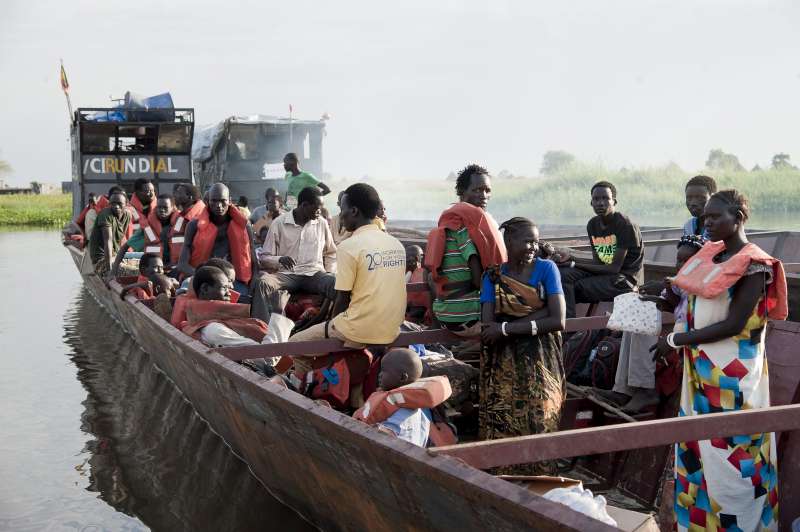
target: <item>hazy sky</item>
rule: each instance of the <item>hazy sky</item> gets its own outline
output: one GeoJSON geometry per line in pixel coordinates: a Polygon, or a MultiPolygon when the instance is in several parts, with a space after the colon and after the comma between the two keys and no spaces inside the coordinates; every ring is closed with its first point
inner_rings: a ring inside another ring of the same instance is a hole
{"type": "Polygon", "coordinates": [[[127,90],[148,95],[170,90],[177,106],[195,107],[197,124],[214,122],[234,114],[285,114],[291,102],[298,118],[318,119],[325,111],[332,115],[324,148],[325,170],[337,176],[441,177],[470,161],[482,162],[492,170],[535,175],[546,149],[565,149],[585,159],[601,159],[613,165],[658,164],[673,160],[689,170],[701,167],[710,148],[719,147],[738,155],[745,166],[766,165],[773,154],[784,150],[800,160],[800,63],[800,2],[750,0],[530,2],[517,1],[289,2],[37,1],[3,1],[0,24],[0,156],[14,167],[13,182],[68,180],[69,164],[67,111],[58,80],[58,59],[64,57],[74,106],[104,106],[127,90]]]}

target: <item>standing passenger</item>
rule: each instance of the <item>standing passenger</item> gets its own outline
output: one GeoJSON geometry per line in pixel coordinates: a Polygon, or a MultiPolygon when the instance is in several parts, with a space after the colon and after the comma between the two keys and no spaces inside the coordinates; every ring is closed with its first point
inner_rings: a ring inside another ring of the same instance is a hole
{"type": "MultiPolygon", "coordinates": [[[[724,190],[713,195],[704,208],[705,225],[710,241],[678,273],[672,284],[688,293],[688,332],[674,332],[659,340],[655,348],[657,356],[665,356],[673,349],[682,348],[684,372],[680,415],[691,416],[770,407],[768,363],[764,348],[768,319],[785,319],[787,315],[787,287],[783,265],[746,239],[744,225],[750,214],[746,197],[734,190],[724,190]]],[[[731,530],[777,530],[778,486],[775,433],[750,433],[731,437],[677,443],[675,451],[675,512],[678,531],[709,527],[731,530]]]]}
{"type": "Polygon", "coordinates": [[[706,236],[701,219],[705,205],[713,194],[717,192],[717,184],[713,178],[705,175],[698,175],[691,178],[687,183],[685,187],[685,192],[686,206],[692,217],[684,224],[683,231],[683,235],[702,235],[706,236]]]}
{"type": "Polygon", "coordinates": [[[300,170],[298,156],[294,153],[288,153],[284,158],[284,168],[287,173],[286,178],[288,185],[286,207],[291,209],[297,206],[297,201],[299,194],[304,188],[311,187],[318,187],[323,195],[330,193],[330,188],[325,184],[317,180],[315,176],[307,172],[300,170]]]}
{"type": "MultiPolygon", "coordinates": [[[[562,341],[560,331],[565,327],[565,303],[558,268],[551,260],[538,258],[539,236],[537,227],[529,219],[517,217],[503,223],[505,245],[508,252],[508,262],[498,267],[490,268],[484,276],[481,293],[483,330],[482,340],[479,427],[481,439],[496,439],[557,431],[565,395],[565,377],[562,356],[562,341]]],[[[550,464],[540,463],[511,467],[503,473],[526,474],[554,473],[550,464]]]]}
{"type": "Polygon", "coordinates": [[[201,215],[207,208],[206,204],[201,200],[199,189],[194,185],[187,183],[178,183],[173,188],[173,194],[176,206],[177,213],[169,233],[169,240],[170,256],[173,262],[177,263],[180,259],[185,239],[186,230],[190,222],[201,215]]]}
{"type": "Polygon", "coordinates": [[[437,296],[433,303],[433,311],[438,321],[453,332],[467,336],[477,336],[480,332],[481,307],[479,293],[483,271],[490,266],[501,264],[506,261],[506,251],[496,223],[486,209],[491,193],[491,181],[488,171],[483,167],[473,164],[460,171],[455,188],[460,201],[443,212],[438,223],[438,227],[430,232],[425,257],[425,267],[429,269],[437,286],[437,296]]]}

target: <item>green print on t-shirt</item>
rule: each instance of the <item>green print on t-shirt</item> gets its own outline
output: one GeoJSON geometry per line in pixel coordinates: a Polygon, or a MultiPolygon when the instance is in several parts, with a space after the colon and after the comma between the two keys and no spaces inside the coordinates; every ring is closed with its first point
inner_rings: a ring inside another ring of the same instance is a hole
{"type": "Polygon", "coordinates": [[[617,243],[616,234],[605,236],[592,236],[592,243],[599,259],[605,264],[609,264],[613,262],[613,257],[617,248],[617,243]]]}

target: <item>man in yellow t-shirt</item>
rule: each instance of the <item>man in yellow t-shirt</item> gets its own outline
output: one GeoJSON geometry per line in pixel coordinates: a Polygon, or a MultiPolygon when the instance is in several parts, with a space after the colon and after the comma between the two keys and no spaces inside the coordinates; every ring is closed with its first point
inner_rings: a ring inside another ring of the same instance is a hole
{"type": "Polygon", "coordinates": [[[376,190],[369,185],[359,183],[351,186],[344,192],[341,201],[341,221],[343,226],[354,234],[337,248],[336,298],[331,321],[318,324],[292,336],[288,341],[304,341],[328,338],[337,338],[345,342],[347,346],[359,348],[369,344],[388,344],[395,340],[405,316],[406,304],[405,263],[405,249],[397,239],[382,231],[372,222],[379,208],[380,200],[376,190]]]}

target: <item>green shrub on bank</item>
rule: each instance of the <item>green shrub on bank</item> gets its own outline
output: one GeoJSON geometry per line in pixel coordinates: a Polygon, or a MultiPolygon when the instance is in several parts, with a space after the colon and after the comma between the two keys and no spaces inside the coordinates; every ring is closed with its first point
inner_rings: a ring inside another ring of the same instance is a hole
{"type": "MultiPolygon", "coordinates": [[[[552,176],[535,178],[493,179],[493,195],[488,208],[499,222],[517,215],[529,217],[542,224],[584,225],[593,214],[589,202],[591,185],[600,180],[612,181],[618,190],[619,208],[642,226],[681,226],[689,216],[684,204],[684,189],[686,181],[698,172],[688,172],[673,164],[661,166],[612,170],[602,164],[575,161],[562,167],[552,176]]],[[[800,230],[800,169],[728,172],[701,171],[716,178],[720,188],[737,188],[744,192],[751,201],[752,218],[750,228],[800,230]]],[[[395,180],[370,180],[378,190],[386,205],[390,220],[435,220],[445,207],[456,200],[454,181],[436,180],[395,180]]],[[[329,208],[336,212],[335,200],[337,190],[345,188],[344,183],[325,199],[329,208]]],[[[348,179],[345,184],[356,182],[348,179]]]]}
{"type": "Polygon", "coordinates": [[[62,225],[71,219],[71,194],[58,194],[26,195],[18,194],[16,195],[0,195],[0,226],[57,226],[62,225]]]}

